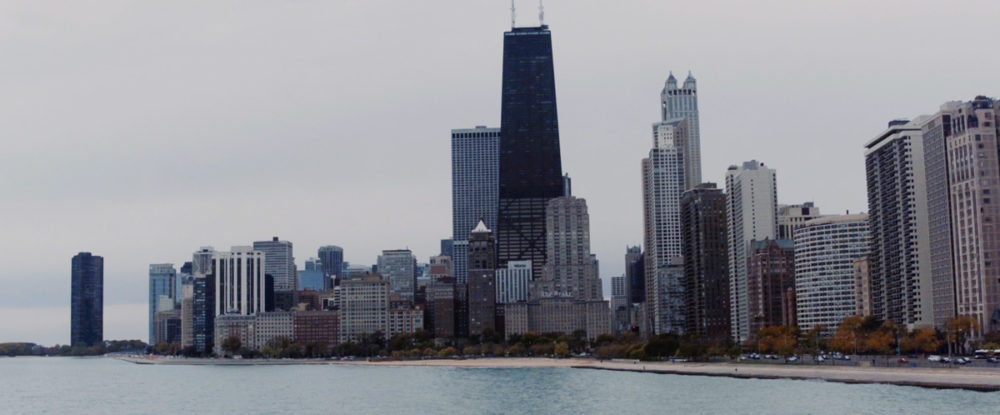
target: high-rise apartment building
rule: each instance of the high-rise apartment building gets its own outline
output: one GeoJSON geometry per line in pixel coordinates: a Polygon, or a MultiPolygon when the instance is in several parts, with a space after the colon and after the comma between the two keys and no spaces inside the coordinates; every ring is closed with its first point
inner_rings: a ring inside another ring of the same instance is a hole
{"type": "Polygon", "coordinates": [[[71,347],[87,347],[103,344],[103,257],[93,255],[89,252],[81,252],[72,258],[71,279],[71,347]]]}
{"type": "Polygon", "coordinates": [[[215,316],[230,314],[251,315],[265,311],[267,293],[265,279],[265,272],[266,254],[249,246],[233,246],[230,252],[214,250],[212,260],[212,272],[215,282],[214,292],[215,316]]]}
{"type": "Polygon", "coordinates": [[[868,252],[868,214],[829,216],[808,221],[797,230],[794,246],[795,276],[795,287],[798,325],[801,331],[809,330],[818,325],[824,326],[824,335],[833,335],[843,318],[857,314],[858,306],[855,272],[856,261],[865,257],[868,252]]]}
{"type": "Polygon", "coordinates": [[[748,257],[747,280],[748,312],[750,316],[749,337],[754,338],[762,328],[770,326],[796,326],[795,273],[795,252],[792,240],[780,239],[774,240],[766,239],[761,241],[751,241],[748,257]]]}
{"type": "Polygon", "coordinates": [[[341,288],[340,342],[355,342],[360,340],[363,335],[379,332],[385,335],[388,328],[389,296],[389,282],[385,280],[378,274],[368,274],[363,276],[342,281],[341,288]]]}
{"type": "Polygon", "coordinates": [[[779,205],[777,220],[778,226],[777,239],[794,240],[794,231],[807,221],[821,217],[820,210],[813,202],[804,202],[806,203],[791,205],[779,205]]]}
{"type": "Polygon", "coordinates": [[[653,144],[648,157],[642,160],[643,180],[645,264],[646,313],[652,333],[664,333],[668,332],[683,333],[683,323],[675,324],[683,321],[683,316],[671,314],[672,310],[680,313],[684,307],[669,307],[664,302],[683,302],[683,298],[673,299],[667,293],[677,292],[683,297],[683,290],[674,289],[682,285],[682,281],[673,279],[680,274],[676,272],[667,272],[667,267],[682,266],[680,212],[680,200],[686,186],[685,147],[684,142],[687,138],[685,119],[679,118],[653,124],[653,144]]]}
{"type": "Polygon", "coordinates": [[[269,241],[254,241],[253,250],[262,252],[264,256],[264,273],[273,277],[276,297],[284,297],[278,302],[282,303],[281,309],[289,310],[294,304],[294,293],[297,287],[297,270],[293,253],[293,242],[280,240],[276,235],[269,241]]]}
{"type": "Polygon", "coordinates": [[[684,139],[679,141],[683,146],[685,179],[683,190],[691,189],[701,183],[700,130],[696,79],[689,73],[682,86],[678,87],[676,78],[670,74],[661,93],[661,101],[662,121],[666,121],[681,118],[685,120],[684,139]]]}
{"type": "Polygon", "coordinates": [[[150,264],[148,278],[149,286],[148,304],[149,312],[149,344],[155,344],[154,340],[155,338],[154,316],[157,311],[164,310],[173,310],[178,304],[179,298],[175,298],[178,284],[177,274],[173,264],[150,264]],[[162,295],[170,302],[169,307],[159,304],[162,295]]]}
{"type": "Polygon", "coordinates": [[[929,258],[929,220],[925,179],[923,141],[920,127],[922,120],[911,122],[897,120],[889,123],[888,129],[866,144],[865,151],[869,214],[869,260],[871,280],[872,312],[874,316],[910,327],[934,323],[933,294],[929,258]]]}
{"type": "Polygon", "coordinates": [[[953,247],[948,163],[946,138],[952,136],[952,119],[954,111],[962,102],[948,102],[941,106],[940,111],[921,123],[921,133],[923,140],[924,171],[927,205],[928,238],[926,242],[929,259],[923,262],[929,266],[932,296],[933,323],[935,327],[941,328],[956,315],[955,292],[955,277],[952,251],[953,247]]]}
{"type": "Polygon", "coordinates": [[[685,332],[715,343],[719,343],[730,336],[729,285],[727,227],[726,211],[727,207],[725,194],[712,183],[704,183],[684,193],[681,204],[682,253],[684,258],[686,319],[685,332]]]}
{"type": "Polygon", "coordinates": [[[499,206],[498,192],[499,186],[499,163],[500,129],[478,126],[473,129],[454,129],[451,133],[452,169],[452,238],[448,247],[442,242],[442,249],[449,248],[453,254],[453,276],[463,284],[467,281],[468,240],[470,231],[481,219],[489,229],[497,229],[497,210],[499,206]]]}
{"type": "Polygon", "coordinates": [[[947,138],[952,136],[952,119],[961,102],[946,102],[938,112],[921,123],[921,129],[923,152],[923,162],[927,204],[926,214],[928,223],[926,244],[929,257],[924,263],[929,268],[932,296],[933,323],[935,327],[943,328],[949,320],[956,315],[955,292],[955,270],[953,266],[952,210],[950,198],[947,138]]]}
{"type": "Polygon", "coordinates": [[[973,101],[955,105],[947,109],[951,114],[950,132],[945,137],[952,246],[952,263],[954,279],[954,314],[971,316],[979,322],[981,330],[973,335],[980,338],[985,333],[1000,330],[1000,231],[1000,152],[999,127],[1000,101],[978,95],[973,101]]]}
{"type": "Polygon", "coordinates": [[[474,336],[481,334],[486,330],[495,331],[496,297],[496,282],[495,278],[496,260],[496,249],[492,231],[488,229],[483,221],[479,221],[476,227],[471,230],[468,242],[468,275],[469,333],[474,336]]]}
{"type": "Polygon", "coordinates": [[[410,301],[411,303],[415,300],[417,269],[416,258],[410,249],[404,249],[400,250],[384,250],[382,254],[378,258],[378,271],[388,282],[390,286],[391,295],[397,295],[402,299],[410,301]]]}
{"type": "Polygon", "coordinates": [[[741,343],[750,337],[750,325],[749,298],[747,288],[747,260],[751,241],[757,240],[774,239],[777,233],[777,205],[776,172],[755,159],[738,166],[734,165],[729,167],[726,173],[727,218],[730,309],[731,319],[731,333],[734,341],[741,343]]]}
{"type": "Polygon", "coordinates": [[[564,196],[564,179],[561,165],[551,33],[547,25],[538,27],[518,27],[504,33],[499,171],[499,204],[496,231],[498,250],[498,265],[503,268],[509,261],[532,260],[533,275],[541,277],[541,270],[546,262],[545,210],[549,199],[564,196]]]}
{"type": "Polygon", "coordinates": [[[342,247],[331,245],[319,247],[317,255],[321,263],[324,277],[325,290],[331,290],[343,276],[344,253],[342,247]]]}

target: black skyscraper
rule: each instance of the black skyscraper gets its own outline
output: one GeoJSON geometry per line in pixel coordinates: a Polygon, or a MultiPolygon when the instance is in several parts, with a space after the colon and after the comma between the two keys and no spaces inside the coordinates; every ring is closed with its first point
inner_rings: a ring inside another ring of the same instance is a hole
{"type": "Polygon", "coordinates": [[[499,174],[499,203],[497,231],[498,249],[498,266],[503,267],[511,260],[532,260],[533,275],[540,276],[546,259],[545,210],[548,200],[564,195],[558,129],[551,35],[547,25],[536,27],[515,28],[504,34],[504,43],[499,174]]]}
{"type": "Polygon", "coordinates": [[[193,319],[194,347],[196,353],[204,355],[211,354],[213,349],[214,337],[215,295],[215,278],[212,273],[202,278],[194,278],[193,283],[193,319]]]}
{"type": "Polygon", "coordinates": [[[103,343],[103,257],[95,256],[88,252],[82,252],[72,258],[71,319],[71,347],[83,346],[85,347],[98,345],[103,343]]]}

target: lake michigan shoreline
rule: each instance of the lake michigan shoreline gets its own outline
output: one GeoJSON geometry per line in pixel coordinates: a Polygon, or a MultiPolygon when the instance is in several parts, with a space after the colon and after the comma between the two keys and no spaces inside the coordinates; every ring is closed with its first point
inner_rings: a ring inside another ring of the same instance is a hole
{"type": "Polygon", "coordinates": [[[137,364],[164,365],[264,366],[269,365],[334,365],[357,366],[487,368],[522,369],[527,368],[557,368],[601,370],[680,375],[725,377],[747,379],[771,379],[816,380],[854,384],[885,384],[942,389],[958,389],[987,392],[1000,392],[1000,371],[991,369],[955,368],[905,368],[765,364],[642,362],[627,360],[602,361],[593,359],[509,358],[441,359],[385,361],[305,359],[232,359],[170,358],[139,356],[120,356],[116,359],[137,364]]]}

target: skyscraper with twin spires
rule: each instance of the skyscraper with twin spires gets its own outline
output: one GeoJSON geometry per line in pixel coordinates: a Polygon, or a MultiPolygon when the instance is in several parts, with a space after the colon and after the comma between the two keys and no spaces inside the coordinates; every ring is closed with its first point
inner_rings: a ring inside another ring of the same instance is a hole
{"type": "Polygon", "coordinates": [[[692,189],[701,184],[700,131],[696,80],[690,72],[679,88],[676,79],[671,72],[661,93],[661,103],[662,121],[682,118],[685,119],[686,130],[683,145],[685,180],[684,190],[692,189]]]}
{"type": "Polygon", "coordinates": [[[548,201],[564,195],[564,184],[561,165],[551,35],[547,24],[536,27],[515,27],[504,34],[499,172],[499,203],[497,223],[498,267],[506,267],[509,261],[528,260],[532,262],[533,275],[539,276],[546,261],[546,237],[545,212],[548,201]]]}

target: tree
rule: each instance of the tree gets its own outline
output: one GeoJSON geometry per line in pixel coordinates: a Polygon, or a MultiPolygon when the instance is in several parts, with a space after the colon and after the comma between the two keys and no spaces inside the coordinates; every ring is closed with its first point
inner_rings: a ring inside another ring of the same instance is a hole
{"type": "Polygon", "coordinates": [[[949,343],[949,351],[951,351],[953,344],[956,348],[960,347],[964,351],[966,341],[971,334],[980,330],[980,325],[977,319],[970,315],[959,315],[948,321],[946,325],[946,330],[948,335],[947,339],[949,343]]]}
{"type": "Polygon", "coordinates": [[[438,354],[439,357],[449,357],[453,356],[457,354],[457,350],[453,347],[449,346],[439,351],[438,354]]]}
{"type": "Polygon", "coordinates": [[[241,341],[239,336],[234,335],[230,335],[223,340],[222,346],[223,350],[227,352],[232,355],[241,349],[242,345],[241,341]]]}
{"type": "Polygon", "coordinates": [[[830,344],[835,350],[846,353],[854,352],[856,354],[857,352],[861,328],[863,323],[863,318],[858,315],[853,315],[845,318],[840,324],[833,338],[831,339],[830,344]]]}
{"type": "Polygon", "coordinates": [[[644,354],[648,357],[665,357],[672,356],[680,346],[679,338],[676,334],[670,333],[664,333],[651,337],[644,348],[644,354]]]}
{"type": "Polygon", "coordinates": [[[933,353],[937,351],[941,343],[937,337],[933,328],[928,327],[924,327],[913,330],[902,342],[901,347],[908,352],[933,353]]]}
{"type": "Polygon", "coordinates": [[[570,349],[569,345],[565,342],[558,342],[554,347],[554,354],[559,357],[566,357],[570,354],[570,349]]]}
{"type": "Polygon", "coordinates": [[[785,356],[789,356],[793,354],[797,344],[797,337],[795,332],[795,328],[787,326],[768,326],[760,330],[757,335],[761,349],[766,352],[771,352],[785,356]]]}

